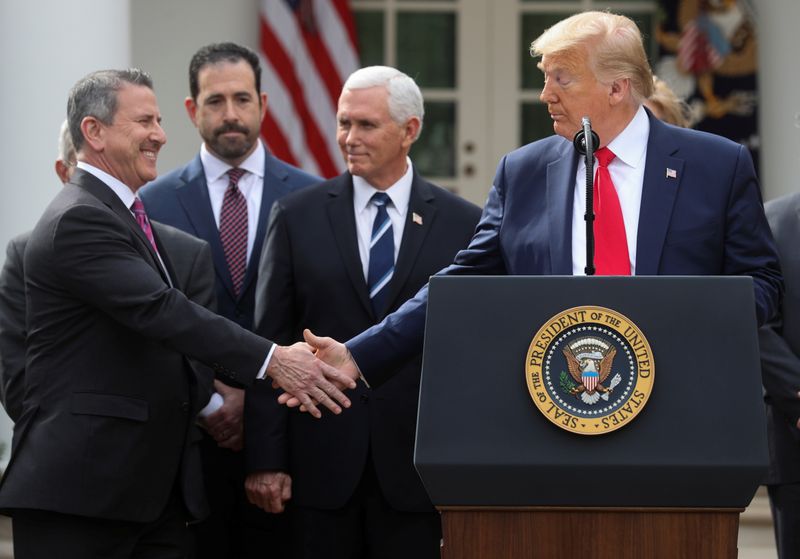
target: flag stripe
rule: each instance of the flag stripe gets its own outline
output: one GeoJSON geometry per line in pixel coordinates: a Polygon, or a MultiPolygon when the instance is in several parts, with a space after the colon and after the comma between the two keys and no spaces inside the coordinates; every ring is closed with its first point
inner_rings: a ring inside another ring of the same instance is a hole
{"type": "Polygon", "coordinates": [[[275,156],[284,161],[293,165],[297,166],[298,162],[294,157],[287,141],[283,134],[280,126],[273,116],[269,107],[262,122],[261,132],[272,152],[275,156]]]}
{"type": "MultiPolygon", "coordinates": [[[[283,44],[293,63],[295,72],[305,104],[313,118],[323,142],[337,170],[327,175],[336,174],[344,167],[335,139],[336,130],[335,117],[340,85],[336,87],[337,92],[333,98],[327,93],[321,77],[316,70],[311,51],[306,48],[300,21],[295,17],[287,2],[278,0],[266,0],[266,14],[272,24],[273,32],[283,44]]],[[[330,24],[317,19],[316,24],[321,26],[330,24]]],[[[317,3],[321,0],[299,0],[317,3]]],[[[323,162],[317,156],[317,162],[322,166],[323,162]]],[[[309,141],[314,142],[313,138],[309,134],[309,141]]]]}
{"type": "Polygon", "coordinates": [[[303,98],[303,89],[296,75],[291,62],[269,26],[262,20],[262,47],[264,51],[270,53],[270,58],[288,91],[305,130],[307,142],[307,148],[312,152],[322,171],[327,177],[336,175],[335,166],[328,155],[324,142],[303,98]]]}
{"type": "MultiPolygon", "coordinates": [[[[295,165],[300,167],[313,174],[320,174],[316,160],[307,146],[305,131],[300,118],[295,111],[294,104],[282,81],[270,62],[262,58],[262,63],[264,82],[270,84],[268,98],[268,117],[274,121],[280,130],[280,134],[285,140],[295,165]]],[[[265,118],[262,129],[268,125],[265,118]]],[[[269,138],[269,134],[264,134],[265,138],[269,138]]]]}
{"type": "Polygon", "coordinates": [[[331,60],[319,34],[303,28],[299,19],[299,15],[295,14],[295,22],[300,35],[306,48],[306,52],[315,54],[310,59],[314,66],[321,82],[327,91],[327,98],[324,100],[331,103],[331,107],[335,113],[336,107],[336,103],[332,101],[339,98],[342,83],[331,60]]]}
{"type": "Polygon", "coordinates": [[[307,171],[329,177],[337,175],[345,168],[336,139],[336,106],[343,81],[358,67],[355,27],[347,0],[262,0],[260,5],[261,33],[261,53],[264,63],[263,83],[269,99],[267,117],[262,127],[262,132],[270,149],[282,159],[296,163],[307,171]]]}
{"type": "Polygon", "coordinates": [[[332,5],[327,2],[321,2],[317,4],[319,12],[319,20],[329,22],[320,28],[324,44],[338,44],[346,47],[339,50],[338,55],[330,57],[336,66],[338,76],[342,84],[352,71],[360,66],[356,41],[354,20],[344,0],[334,0],[332,5]],[[341,15],[344,10],[346,15],[341,15]]]}
{"type": "MultiPolygon", "coordinates": [[[[358,44],[355,23],[353,16],[349,8],[347,0],[333,0],[332,4],[338,14],[338,18],[345,30],[349,41],[350,51],[354,56],[354,61],[355,67],[358,67],[358,60],[357,56],[358,50],[358,44]]],[[[343,54],[347,52],[346,49],[342,49],[343,54]]]]}

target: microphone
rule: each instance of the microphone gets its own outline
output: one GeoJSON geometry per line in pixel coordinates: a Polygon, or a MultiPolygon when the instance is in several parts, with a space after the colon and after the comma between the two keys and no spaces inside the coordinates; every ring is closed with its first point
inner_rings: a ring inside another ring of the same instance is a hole
{"type": "Polygon", "coordinates": [[[582,129],[577,132],[573,140],[573,144],[577,152],[584,156],[586,172],[586,208],[584,218],[586,222],[586,263],[585,272],[587,276],[595,275],[594,258],[594,232],[593,225],[595,218],[593,207],[593,155],[599,145],[599,137],[591,128],[591,123],[588,115],[581,118],[582,129]]]}
{"type": "Polygon", "coordinates": [[[599,144],[599,136],[591,128],[591,123],[588,116],[581,119],[582,129],[577,132],[573,141],[574,146],[578,153],[584,156],[587,152],[587,143],[586,139],[589,138],[588,145],[588,150],[592,155],[596,150],[599,144]]]}

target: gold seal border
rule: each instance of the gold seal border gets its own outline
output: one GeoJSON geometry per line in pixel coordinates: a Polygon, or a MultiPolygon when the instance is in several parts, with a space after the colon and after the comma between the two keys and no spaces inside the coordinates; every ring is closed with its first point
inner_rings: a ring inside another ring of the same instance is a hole
{"type": "Polygon", "coordinates": [[[526,381],[531,398],[539,411],[551,422],[560,428],[580,435],[600,435],[612,432],[630,423],[644,408],[652,392],[655,370],[652,350],[646,338],[636,324],[622,314],[612,309],[598,306],[578,306],[560,312],[547,321],[537,332],[528,348],[525,365],[526,381]],[[636,366],[636,382],[628,401],[615,411],[592,418],[577,417],[560,407],[547,392],[543,375],[543,369],[549,347],[565,329],[585,324],[598,325],[615,331],[630,344],[636,366]]]}

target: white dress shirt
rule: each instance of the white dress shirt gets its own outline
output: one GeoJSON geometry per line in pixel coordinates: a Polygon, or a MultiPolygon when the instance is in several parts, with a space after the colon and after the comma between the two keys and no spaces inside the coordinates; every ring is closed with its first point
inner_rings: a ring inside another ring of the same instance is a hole
{"type": "Polygon", "coordinates": [[[373,224],[378,208],[370,202],[373,195],[378,192],[384,192],[391,198],[391,203],[387,204],[387,213],[392,224],[394,244],[394,260],[397,261],[406,219],[410,198],[411,186],[413,179],[413,168],[411,160],[407,157],[407,169],[404,175],[395,183],[385,190],[376,189],[361,177],[353,176],[353,194],[354,212],[357,230],[358,245],[365,281],[368,277],[370,246],[373,224]]]}
{"type": "MultiPolygon", "coordinates": [[[[259,146],[238,167],[247,171],[238,182],[238,187],[247,204],[248,224],[247,259],[248,265],[253,250],[259,217],[264,184],[265,150],[259,139],[259,146]]],[[[234,167],[212,154],[203,142],[200,151],[200,156],[206,179],[211,206],[215,221],[218,229],[224,194],[229,184],[228,171],[234,167]]]]}
{"type": "MultiPolygon", "coordinates": [[[[631,268],[631,275],[635,275],[635,266],[639,218],[647,147],[650,125],[645,109],[640,106],[634,117],[625,129],[606,146],[616,155],[609,165],[608,169],[618,195],[624,222],[631,268]]],[[[586,174],[584,158],[580,157],[575,182],[572,222],[572,253],[573,275],[585,275],[586,257],[586,223],[584,217],[586,205],[586,174]]],[[[594,174],[598,166],[595,160],[594,174]]]]}
{"type": "MultiPolygon", "coordinates": [[[[249,264],[255,241],[259,217],[264,184],[265,148],[259,138],[259,146],[237,167],[247,171],[240,179],[237,185],[247,204],[248,222],[247,262],[249,264]]],[[[210,152],[204,142],[200,150],[200,156],[206,180],[212,211],[218,229],[225,190],[229,187],[229,179],[227,172],[233,167],[210,152]]],[[[270,350],[256,377],[260,380],[265,378],[267,367],[277,346],[275,343],[270,350]]],[[[201,415],[206,416],[216,410],[218,406],[212,395],[212,399],[205,409],[201,411],[201,415]]]]}

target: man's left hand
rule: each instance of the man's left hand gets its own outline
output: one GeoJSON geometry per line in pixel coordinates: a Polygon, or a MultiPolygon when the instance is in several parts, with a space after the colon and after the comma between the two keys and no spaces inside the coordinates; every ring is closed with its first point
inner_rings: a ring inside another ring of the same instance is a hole
{"type": "Polygon", "coordinates": [[[245,393],[243,389],[231,387],[215,379],[214,383],[215,389],[223,398],[223,405],[212,414],[204,419],[204,426],[220,447],[230,449],[234,451],[240,451],[243,446],[243,414],[245,393]]]}

